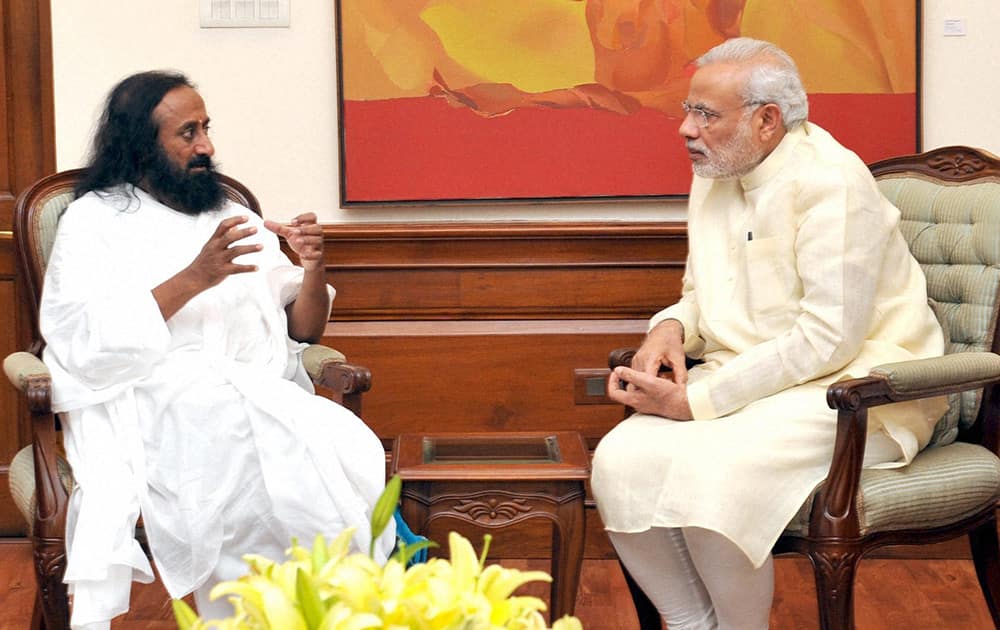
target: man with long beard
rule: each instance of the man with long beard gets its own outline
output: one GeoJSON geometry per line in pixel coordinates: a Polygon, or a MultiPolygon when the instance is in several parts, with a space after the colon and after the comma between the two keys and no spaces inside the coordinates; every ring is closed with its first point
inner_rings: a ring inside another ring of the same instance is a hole
{"type": "MultiPolygon", "coordinates": [[[[329,537],[355,526],[355,550],[368,552],[371,511],[384,486],[384,452],[377,437],[353,413],[314,393],[301,361],[302,348],[323,334],[334,293],[325,280],[322,233],[313,213],[302,214],[285,225],[266,220],[226,199],[214,170],[205,104],[186,76],[174,73],[144,72],[127,78],[111,91],[95,140],[91,160],[61,221],[47,270],[40,310],[40,324],[54,386],[53,408],[63,415],[65,448],[78,485],[71,494],[67,526],[67,581],[73,595],[73,628],[108,628],[110,618],[127,611],[131,580],[152,581],[153,571],[133,535],[140,512],[159,575],[172,598],[194,592],[199,613],[207,619],[231,615],[229,603],[209,600],[210,587],[245,573],[242,556],[253,552],[279,561],[294,537],[307,541],[321,533],[329,537]],[[276,234],[283,236],[302,263],[297,267],[281,252],[276,234]]],[[[384,561],[395,539],[390,526],[376,544],[375,560],[384,561]]]]}
{"type": "MultiPolygon", "coordinates": [[[[824,400],[828,385],[846,376],[864,376],[877,364],[941,355],[944,336],[927,302],[926,280],[899,231],[899,211],[882,196],[864,162],[807,119],[808,103],[795,63],[783,50],[766,42],[741,37],[723,43],[699,58],[683,108],[687,114],[680,127],[694,170],[688,213],[689,254],[680,301],[655,315],[630,368],[617,367],[608,381],[609,397],[638,411],[606,435],[594,452],[592,488],[603,522],[621,559],[672,630],[716,628],[750,630],[767,628],[773,592],[772,545],[830,467],[837,417],[824,400]],[[686,358],[702,360],[688,370],[686,358]]],[[[947,404],[941,398],[888,405],[870,411],[866,466],[904,466],[926,445],[947,404]]]]}

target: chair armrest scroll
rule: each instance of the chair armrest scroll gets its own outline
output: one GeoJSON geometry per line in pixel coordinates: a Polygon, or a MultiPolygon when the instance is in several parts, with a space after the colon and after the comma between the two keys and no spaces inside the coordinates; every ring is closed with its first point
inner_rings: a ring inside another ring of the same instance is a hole
{"type": "Polygon", "coordinates": [[[5,373],[13,386],[26,395],[30,409],[33,414],[46,414],[51,412],[51,379],[49,369],[39,358],[28,352],[15,352],[6,357],[3,364],[5,373]]]}
{"type": "Polygon", "coordinates": [[[371,388],[371,373],[368,368],[347,363],[344,354],[326,346],[314,344],[303,350],[303,364],[315,384],[330,390],[337,402],[341,403],[356,414],[360,416],[361,404],[360,395],[371,388]]]}
{"type": "Polygon", "coordinates": [[[622,366],[630,367],[632,359],[637,351],[637,348],[618,348],[613,350],[609,353],[608,362],[609,368],[613,370],[615,367],[622,366]]]}

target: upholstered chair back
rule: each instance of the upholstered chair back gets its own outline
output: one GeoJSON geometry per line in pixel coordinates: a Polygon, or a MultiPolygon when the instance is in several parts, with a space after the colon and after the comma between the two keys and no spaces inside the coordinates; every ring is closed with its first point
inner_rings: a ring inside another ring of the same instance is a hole
{"type": "MultiPolygon", "coordinates": [[[[1000,173],[983,172],[987,164],[967,149],[936,165],[940,170],[916,171],[912,162],[906,165],[907,171],[896,170],[891,163],[874,169],[880,190],[901,211],[901,230],[927,278],[929,298],[945,333],[946,353],[991,351],[994,343],[996,302],[1000,285],[1000,173]]],[[[950,410],[936,426],[931,444],[938,446],[950,443],[972,427],[978,415],[981,389],[952,395],[950,410]]]]}

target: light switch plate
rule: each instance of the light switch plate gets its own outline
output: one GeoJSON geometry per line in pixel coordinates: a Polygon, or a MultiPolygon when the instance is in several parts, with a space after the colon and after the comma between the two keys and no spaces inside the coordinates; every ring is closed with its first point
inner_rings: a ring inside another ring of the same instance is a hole
{"type": "Polygon", "coordinates": [[[966,20],[961,18],[949,18],[944,20],[943,25],[943,35],[947,37],[963,36],[967,35],[966,20]]]}
{"type": "Polygon", "coordinates": [[[289,0],[200,0],[200,27],[208,28],[287,28],[289,24],[289,0]]]}

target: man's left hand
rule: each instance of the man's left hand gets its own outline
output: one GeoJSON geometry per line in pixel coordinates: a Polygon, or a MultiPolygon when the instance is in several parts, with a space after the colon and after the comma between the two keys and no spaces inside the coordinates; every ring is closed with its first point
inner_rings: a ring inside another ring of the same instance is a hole
{"type": "Polygon", "coordinates": [[[632,408],[641,413],[656,415],[675,420],[692,420],[692,415],[686,392],[686,384],[680,384],[665,378],[661,378],[620,365],[611,372],[607,386],[607,394],[612,400],[632,408]]]}
{"type": "Polygon", "coordinates": [[[299,258],[301,266],[308,272],[323,268],[323,252],[324,246],[322,228],[317,222],[316,213],[309,212],[296,216],[288,225],[269,220],[265,220],[264,224],[267,229],[284,238],[292,250],[299,258]]]}

